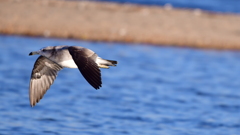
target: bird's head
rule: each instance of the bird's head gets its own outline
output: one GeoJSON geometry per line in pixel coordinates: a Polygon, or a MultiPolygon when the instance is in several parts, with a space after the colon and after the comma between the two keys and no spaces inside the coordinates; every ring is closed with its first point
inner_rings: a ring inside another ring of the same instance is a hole
{"type": "Polygon", "coordinates": [[[52,55],[52,51],[53,47],[51,46],[47,47],[45,47],[37,51],[30,52],[29,55],[29,56],[32,55],[41,55],[46,57],[50,57],[52,55]]]}

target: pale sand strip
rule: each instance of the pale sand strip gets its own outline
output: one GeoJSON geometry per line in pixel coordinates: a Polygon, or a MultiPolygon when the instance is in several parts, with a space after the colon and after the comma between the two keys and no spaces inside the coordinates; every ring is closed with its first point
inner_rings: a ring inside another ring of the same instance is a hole
{"type": "Polygon", "coordinates": [[[125,5],[109,3],[88,2],[84,1],[79,2],[75,1],[68,2],[64,1],[49,0],[0,0],[0,33],[5,34],[13,34],[37,36],[68,38],[72,38],[88,40],[125,42],[148,43],[158,45],[168,45],[203,48],[224,49],[240,49],[240,15],[220,14],[198,11],[200,10],[189,10],[165,8],[150,6],[125,5]]]}

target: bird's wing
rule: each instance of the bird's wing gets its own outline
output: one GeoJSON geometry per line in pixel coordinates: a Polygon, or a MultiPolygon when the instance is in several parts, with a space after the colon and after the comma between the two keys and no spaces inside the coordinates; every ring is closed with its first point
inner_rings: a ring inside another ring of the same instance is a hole
{"type": "Polygon", "coordinates": [[[90,85],[94,87],[95,89],[99,89],[100,88],[102,83],[101,78],[101,72],[96,62],[97,54],[90,50],[86,48],[74,46],[72,46],[68,48],[68,49],[74,61],[78,67],[79,70],[84,77],[90,85]]]}
{"type": "Polygon", "coordinates": [[[32,71],[30,83],[29,92],[30,103],[32,107],[40,100],[53,83],[56,78],[58,71],[59,71],[63,68],[61,66],[54,62],[50,60],[45,57],[41,56],[39,56],[35,63],[32,71]]]}

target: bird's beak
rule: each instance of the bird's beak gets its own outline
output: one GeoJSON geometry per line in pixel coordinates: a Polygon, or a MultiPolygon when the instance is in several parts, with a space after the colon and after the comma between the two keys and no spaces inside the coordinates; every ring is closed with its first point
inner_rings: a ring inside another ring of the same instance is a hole
{"type": "Polygon", "coordinates": [[[31,55],[35,55],[40,53],[37,51],[34,52],[30,52],[29,55],[30,56],[31,55]]]}

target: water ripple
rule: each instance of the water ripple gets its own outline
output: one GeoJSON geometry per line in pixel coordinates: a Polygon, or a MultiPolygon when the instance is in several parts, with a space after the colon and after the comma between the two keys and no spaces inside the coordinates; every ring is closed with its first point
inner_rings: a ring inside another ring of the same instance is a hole
{"type": "Polygon", "coordinates": [[[190,135],[199,134],[210,135],[214,134],[223,135],[229,134],[236,135],[240,133],[240,96],[239,85],[240,64],[239,62],[240,56],[239,52],[229,51],[198,50],[185,48],[160,47],[144,45],[135,46],[118,43],[87,42],[85,41],[58,39],[21,37],[17,36],[8,36],[0,35],[0,70],[1,74],[0,79],[0,135],[13,135],[24,134],[28,135],[49,134],[58,135],[62,134],[103,135],[157,135],[161,134],[182,135],[190,135]],[[99,90],[95,90],[86,82],[77,69],[65,69],[60,72],[56,80],[44,97],[33,109],[29,104],[28,91],[30,75],[34,62],[38,56],[29,57],[28,53],[45,46],[58,45],[64,44],[71,45],[77,45],[89,48],[95,51],[102,57],[120,61],[118,66],[107,70],[102,70],[102,75],[103,87],[99,90]]]}

